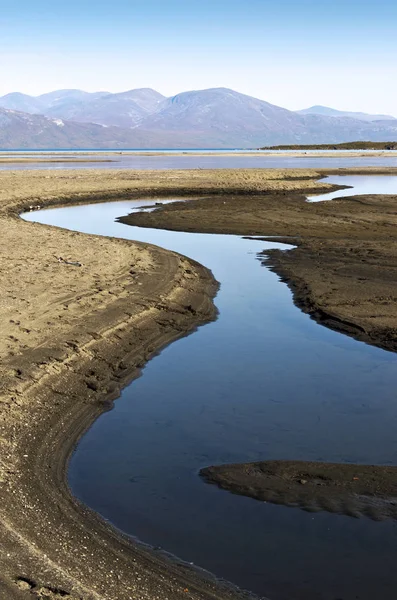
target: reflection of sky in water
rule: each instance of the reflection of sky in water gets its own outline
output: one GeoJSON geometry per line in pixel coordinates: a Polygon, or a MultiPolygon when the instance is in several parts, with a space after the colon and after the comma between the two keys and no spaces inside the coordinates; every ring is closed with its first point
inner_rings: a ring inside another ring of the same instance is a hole
{"type": "Polygon", "coordinates": [[[335,198],[339,198],[349,196],[369,194],[392,194],[397,195],[397,176],[366,176],[359,175],[355,176],[332,176],[319,180],[326,183],[338,185],[350,185],[350,188],[327,193],[309,196],[308,200],[313,202],[331,200],[335,198]]]}
{"type": "MultiPolygon", "coordinates": [[[[203,483],[196,474],[202,466],[215,463],[279,458],[397,464],[397,367],[395,355],[366,345],[317,325],[292,304],[290,290],[256,260],[256,253],[265,248],[286,246],[231,236],[193,234],[137,228],[115,223],[114,219],[145,203],[131,201],[42,211],[26,218],[83,231],[151,242],[187,255],[210,267],[222,286],[215,302],[220,311],[219,319],[167,347],[146,366],[142,377],[126,388],[112,411],[101,416],[83,438],[71,462],[70,482],[75,494],[122,529],[257,592],[275,599],[336,600],[371,599],[394,600],[396,586],[397,532],[395,522],[378,523],[322,513],[315,514],[259,502],[224,492],[203,483]]],[[[344,177],[343,184],[351,184],[351,178],[344,177]]]]}

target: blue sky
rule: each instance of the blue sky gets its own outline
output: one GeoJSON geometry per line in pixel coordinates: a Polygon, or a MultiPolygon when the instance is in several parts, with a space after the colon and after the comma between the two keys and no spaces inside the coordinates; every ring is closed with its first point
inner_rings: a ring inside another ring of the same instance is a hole
{"type": "Polygon", "coordinates": [[[141,87],[152,87],[168,96],[185,90],[212,87],[229,87],[291,109],[301,108],[315,104],[325,104],[343,109],[397,113],[397,1],[381,0],[375,3],[364,0],[303,0],[299,1],[287,0],[153,0],[69,0],[65,2],[42,0],[19,0],[1,7],[0,26],[0,95],[15,90],[35,95],[60,88],[80,88],[88,91],[107,90],[112,92],[141,87]]]}

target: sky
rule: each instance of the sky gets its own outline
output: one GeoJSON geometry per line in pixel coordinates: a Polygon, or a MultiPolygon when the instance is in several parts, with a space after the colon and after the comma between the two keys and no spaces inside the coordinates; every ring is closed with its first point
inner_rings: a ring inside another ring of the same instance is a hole
{"type": "Polygon", "coordinates": [[[118,92],[141,87],[151,87],[168,96],[187,90],[215,87],[228,87],[293,110],[320,104],[344,110],[356,110],[397,115],[397,0],[273,0],[69,0],[65,2],[42,0],[19,0],[15,2],[0,0],[0,95],[15,91],[36,95],[57,89],[76,88],[92,91],[118,92]]]}

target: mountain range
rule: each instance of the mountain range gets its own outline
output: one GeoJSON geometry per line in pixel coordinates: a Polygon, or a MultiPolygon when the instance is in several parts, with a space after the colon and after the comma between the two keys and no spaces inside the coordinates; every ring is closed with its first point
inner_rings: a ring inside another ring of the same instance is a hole
{"type": "Polygon", "coordinates": [[[14,92],[0,97],[0,148],[173,148],[213,148],[254,147],[279,144],[337,143],[358,140],[380,141],[397,139],[397,119],[390,116],[338,111],[327,107],[317,106],[299,111],[291,111],[229,89],[221,88],[184,92],[168,98],[148,87],[114,94],[103,91],[90,93],[79,90],[59,90],[36,97],[14,92]]]}

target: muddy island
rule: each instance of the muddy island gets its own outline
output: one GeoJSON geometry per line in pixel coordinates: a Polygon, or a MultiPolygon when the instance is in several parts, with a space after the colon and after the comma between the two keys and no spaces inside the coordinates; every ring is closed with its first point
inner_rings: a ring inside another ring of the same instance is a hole
{"type": "Polygon", "coordinates": [[[201,476],[208,482],[234,493],[251,497],[261,501],[301,508],[312,512],[325,511],[356,517],[365,516],[377,520],[388,518],[397,519],[397,467],[387,467],[364,465],[295,461],[264,461],[260,462],[214,466],[205,468],[200,471],[201,476]]]}

